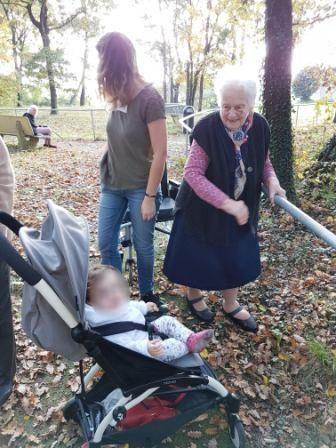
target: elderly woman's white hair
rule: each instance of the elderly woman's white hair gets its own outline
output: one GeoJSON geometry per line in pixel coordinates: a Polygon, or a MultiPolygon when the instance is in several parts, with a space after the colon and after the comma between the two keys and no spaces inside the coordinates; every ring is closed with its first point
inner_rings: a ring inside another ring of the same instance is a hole
{"type": "Polygon", "coordinates": [[[215,84],[218,106],[221,107],[223,97],[225,93],[231,90],[242,90],[246,96],[247,103],[250,109],[254,109],[257,91],[255,80],[246,79],[239,77],[228,76],[228,75],[221,73],[217,78],[215,84]]]}
{"type": "Polygon", "coordinates": [[[37,112],[38,111],[38,107],[35,105],[31,105],[28,109],[28,113],[33,114],[37,112]]]}

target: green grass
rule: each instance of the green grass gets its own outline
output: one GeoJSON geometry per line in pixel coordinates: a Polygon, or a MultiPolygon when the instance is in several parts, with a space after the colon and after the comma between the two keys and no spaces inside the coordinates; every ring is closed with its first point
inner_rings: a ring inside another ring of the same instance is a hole
{"type": "Polygon", "coordinates": [[[336,373],[336,353],[328,346],[322,342],[316,339],[314,339],[308,343],[308,349],[309,353],[313,360],[317,361],[320,366],[327,371],[331,373],[336,373]]]}

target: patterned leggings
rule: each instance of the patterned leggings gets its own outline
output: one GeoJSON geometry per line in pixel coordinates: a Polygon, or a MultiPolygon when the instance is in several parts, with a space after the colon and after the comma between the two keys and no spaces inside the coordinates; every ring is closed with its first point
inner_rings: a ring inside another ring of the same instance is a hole
{"type": "Polygon", "coordinates": [[[188,338],[193,332],[186,327],[182,324],[175,318],[168,316],[162,316],[154,321],[153,323],[156,330],[168,336],[169,337],[161,342],[163,351],[162,355],[157,358],[165,362],[169,362],[175,359],[177,359],[189,353],[186,343],[188,338]]]}

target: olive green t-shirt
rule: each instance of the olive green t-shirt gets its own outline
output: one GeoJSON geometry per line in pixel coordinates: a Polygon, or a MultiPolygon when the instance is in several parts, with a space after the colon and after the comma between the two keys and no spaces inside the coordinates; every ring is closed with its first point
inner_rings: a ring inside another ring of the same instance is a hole
{"type": "Polygon", "coordinates": [[[102,183],[113,190],[134,189],[146,188],[148,180],[153,154],[149,133],[147,124],[159,119],[165,118],[165,106],[162,98],[155,88],[147,84],[131,102],[129,105],[113,110],[109,114],[107,122],[107,149],[101,160],[100,167],[101,179],[102,183]]]}

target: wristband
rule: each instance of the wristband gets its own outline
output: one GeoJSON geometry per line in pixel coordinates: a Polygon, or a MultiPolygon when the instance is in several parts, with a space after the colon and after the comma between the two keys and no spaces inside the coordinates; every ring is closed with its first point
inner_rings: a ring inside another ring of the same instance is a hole
{"type": "Polygon", "coordinates": [[[146,197],[151,198],[156,198],[156,195],[151,195],[146,192],[145,195],[146,197]]]}

